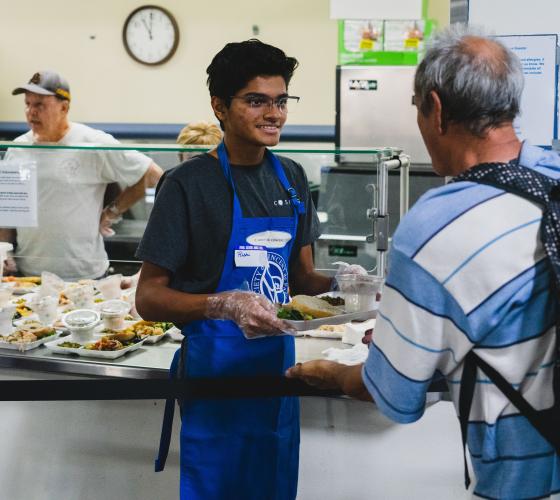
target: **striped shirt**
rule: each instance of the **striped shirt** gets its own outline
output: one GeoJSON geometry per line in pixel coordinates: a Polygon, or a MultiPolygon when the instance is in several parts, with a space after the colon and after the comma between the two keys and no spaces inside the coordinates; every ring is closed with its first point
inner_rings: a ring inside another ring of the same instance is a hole
{"type": "MultiPolygon", "coordinates": [[[[442,375],[447,379],[453,401],[457,409],[464,356],[472,349],[513,384],[537,410],[553,406],[552,380],[554,356],[556,304],[551,289],[552,277],[538,233],[543,210],[534,203],[492,187],[470,182],[457,182],[430,191],[421,198],[402,221],[394,236],[387,279],[372,345],[362,373],[364,382],[382,412],[394,421],[405,423],[416,421],[423,415],[427,389],[433,378],[442,375]]],[[[475,495],[482,498],[517,499],[547,498],[560,492],[560,462],[552,447],[479,370],[469,422],[468,445],[477,481],[475,495]]],[[[523,144],[519,164],[555,178],[560,178],[560,154],[523,144]]]]}

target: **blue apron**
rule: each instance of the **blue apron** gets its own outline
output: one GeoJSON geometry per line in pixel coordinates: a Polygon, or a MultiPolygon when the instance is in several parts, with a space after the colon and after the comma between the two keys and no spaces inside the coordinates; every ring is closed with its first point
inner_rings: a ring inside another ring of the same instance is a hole
{"type": "MultiPolygon", "coordinates": [[[[181,500],[287,500],[296,498],[299,458],[299,401],[296,397],[225,400],[188,400],[180,403],[182,423],[180,442],[181,448],[181,500]]],[[[268,297],[271,301],[283,303],[288,301],[288,265],[297,230],[298,214],[305,213],[305,207],[288,181],[279,160],[267,149],[266,154],[280,182],[289,194],[294,213],[293,217],[244,218],[236,192],[224,143],[217,148],[222,170],[233,189],[233,216],[232,227],[223,269],[216,292],[249,288],[268,297]],[[282,247],[275,243],[265,247],[269,266],[257,267],[237,267],[233,255],[236,249],[254,244],[248,237],[267,231],[288,233],[292,238],[282,247]]],[[[191,322],[183,328],[185,347],[176,353],[171,368],[171,376],[203,377],[279,375],[295,363],[294,339],[290,336],[269,337],[247,340],[234,322],[219,320],[200,320],[191,322]]],[[[168,401],[162,434],[162,441],[170,439],[173,403],[168,401]]],[[[156,470],[162,470],[165,460],[165,446],[160,445],[160,455],[156,463],[156,470]]]]}

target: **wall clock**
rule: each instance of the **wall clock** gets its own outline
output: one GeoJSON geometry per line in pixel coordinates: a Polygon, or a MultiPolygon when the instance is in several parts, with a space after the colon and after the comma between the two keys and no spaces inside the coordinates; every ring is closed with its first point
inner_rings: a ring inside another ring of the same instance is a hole
{"type": "Polygon", "coordinates": [[[145,5],[136,9],[127,17],[123,29],[123,42],[127,52],[137,62],[148,65],[159,65],[169,60],[176,51],[179,40],[179,31],[177,22],[171,13],[164,8],[152,5],[145,5]]]}

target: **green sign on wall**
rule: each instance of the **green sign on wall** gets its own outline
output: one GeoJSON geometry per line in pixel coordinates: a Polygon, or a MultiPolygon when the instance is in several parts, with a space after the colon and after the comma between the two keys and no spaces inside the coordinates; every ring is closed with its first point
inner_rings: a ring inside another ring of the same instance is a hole
{"type": "Polygon", "coordinates": [[[426,19],[416,20],[366,20],[340,20],[338,26],[338,64],[343,65],[417,65],[422,55],[426,41],[435,28],[435,21],[426,19]]]}

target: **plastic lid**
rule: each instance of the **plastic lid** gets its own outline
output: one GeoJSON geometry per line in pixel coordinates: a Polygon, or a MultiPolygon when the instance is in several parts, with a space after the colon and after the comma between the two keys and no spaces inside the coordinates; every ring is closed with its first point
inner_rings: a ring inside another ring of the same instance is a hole
{"type": "Polygon", "coordinates": [[[102,303],[100,309],[101,313],[106,316],[118,316],[127,314],[132,306],[128,302],[121,300],[115,299],[113,300],[109,300],[102,303]]]}
{"type": "Polygon", "coordinates": [[[96,311],[88,309],[78,309],[68,313],[63,316],[62,320],[65,325],[70,328],[88,328],[93,326],[99,322],[100,318],[99,313],[96,311]]]}

